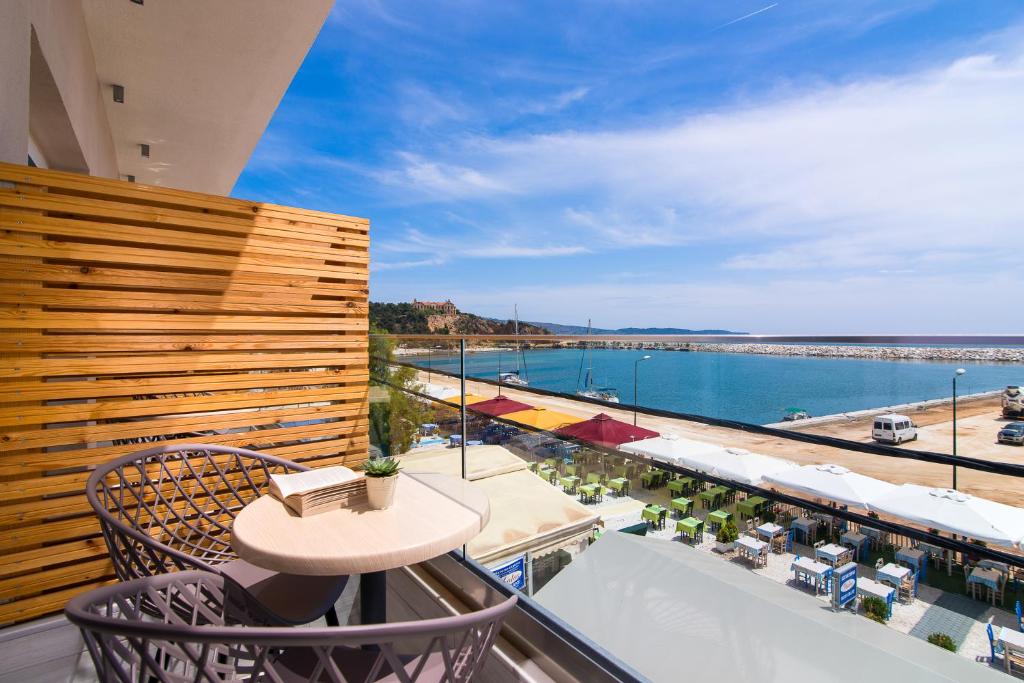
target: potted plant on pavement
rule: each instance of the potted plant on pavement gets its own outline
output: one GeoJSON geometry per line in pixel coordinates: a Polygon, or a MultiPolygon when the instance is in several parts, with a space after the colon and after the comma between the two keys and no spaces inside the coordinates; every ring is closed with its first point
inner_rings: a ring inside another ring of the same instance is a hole
{"type": "Polygon", "coordinates": [[[377,510],[386,509],[392,505],[398,479],[399,467],[399,462],[391,457],[380,457],[366,461],[363,469],[366,480],[366,484],[369,507],[377,510]]]}
{"type": "Polygon", "coordinates": [[[740,537],[735,523],[730,519],[723,524],[719,529],[716,535],[715,549],[721,553],[726,553],[734,549],[735,541],[740,537]]]}

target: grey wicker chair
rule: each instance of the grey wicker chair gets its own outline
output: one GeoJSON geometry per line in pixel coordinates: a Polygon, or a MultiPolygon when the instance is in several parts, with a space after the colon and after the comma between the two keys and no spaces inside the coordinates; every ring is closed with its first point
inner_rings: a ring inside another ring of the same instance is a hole
{"type": "Polygon", "coordinates": [[[88,479],[87,498],[99,517],[101,527],[117,576],[123,581],[175,571],[195,569],[222,574],[230,580],[229,586],[259,603],[251,612],[263,611],[262,623],[305,624],[326,615],[329,625],[338,624],[334,606],[346,584],[347,577],[292,576],[263,569],[239,559],[230,546],[231,523],[244,506],[268,491],[270,474],[309,470],[303,465],[245,449],[203,444],[164,445],[122,457],[99,466],[88,479]]]}
{"type": "Polygon", "coordinates": [[[244,604],[233,604],[222,576],[206,572],[188,571],[144,578],[96,589],[73,598],[64,609],[68,619],[80,628],[101,681],[179,683],[271,682],[352,683],[391,681],[406,683],[457,683],[471,680],[484,663],[504,619],[517,602],[515,596],[495,606],[464,615],[382,625],[310,628],[234,626],[235,621],[248,619],[244,604]]]}

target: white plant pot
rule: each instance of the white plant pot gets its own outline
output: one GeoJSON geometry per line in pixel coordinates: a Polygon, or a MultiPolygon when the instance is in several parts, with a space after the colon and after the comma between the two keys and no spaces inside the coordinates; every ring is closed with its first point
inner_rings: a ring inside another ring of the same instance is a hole
{"type": "Polygon", "coordinates": [[[398,474],[387,477],[365,477],[369,508],[377,510],[386,509],[392,505],[397,484],[398,478],[398,474]]]}
{"type": "Polygon", "coordinates": [[[730,552],[734,549],[735,542],[722,543],[716,540],[715,543],[715,550],[720,553],[724,554],[730,552]]]}

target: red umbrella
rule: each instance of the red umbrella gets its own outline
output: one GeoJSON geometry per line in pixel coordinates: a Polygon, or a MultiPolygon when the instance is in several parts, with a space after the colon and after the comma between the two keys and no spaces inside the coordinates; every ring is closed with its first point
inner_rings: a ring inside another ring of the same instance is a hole
{"type": "Polygon", "coordinates": [[[500,416],[509,413],[531,409],[533,406],[509,398],[505,396],[498,396],[492,399],[470,404],[469,409],[473,412],[477,412],[492,416],[500,416]]]}
{"type": "MultiPolygon", "coordinates": [[[[555,434],[559,436],[575,438],[595,444],[614,448],[624,443],[661,436],[658,432],[647,429],[637,427],[631,424],[614,419],[607,414],[601,413],[588,420],[563,427],[555,430],[555,434]]],[[[481,404],[474,404],[474,408],[481,404]]]]}

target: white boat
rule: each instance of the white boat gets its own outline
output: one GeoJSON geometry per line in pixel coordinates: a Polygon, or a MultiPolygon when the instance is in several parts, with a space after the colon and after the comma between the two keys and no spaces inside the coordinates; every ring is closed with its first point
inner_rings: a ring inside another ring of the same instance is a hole
{"type": "MultiPolygon", "coordinates": [[[[583,365],[589,360],[586,370],[584,382],[581,389],[578,376],[578,381],[576,395],[581,397],[595,399],[613,403],[620,403],[616,389],[609,387],[595,387],[593,381],[593,376],[592,357],[589,353],[589,344],[585,342],[583,358],[581,360],[581,370],[580,375],[582,375],[583,365]]],[[[591,337],[591,322],[588,318],[588,332],[587,336],[591,337]]]]}
{"type": "Polygon", "coordinates": [[[525,363],[525,356],[523,356],[523,369],[520,368],[520,357],[523,353],[518,338],[519,333],[518,328],[518,309],[515,305],[514,334],[516,338],[515,345],[515,353],[516,365],[515,370],[503,371],[499,370],[498,380],[500,384],[504,384],[516,386],[529,386],[528,378],[524,377],[525,363]]]}

